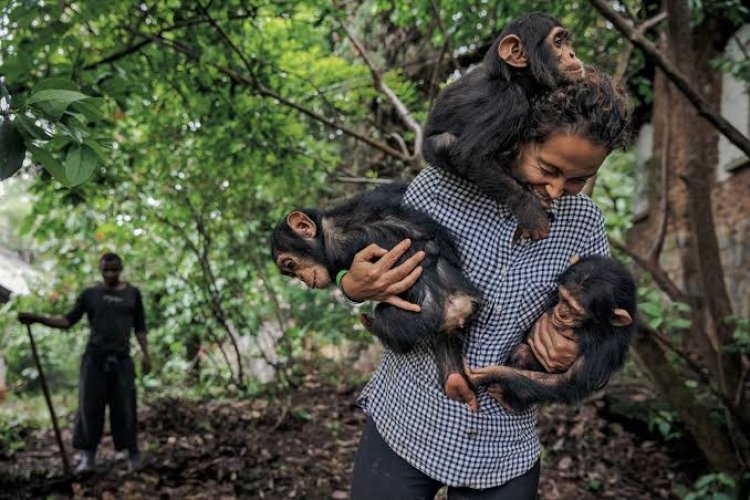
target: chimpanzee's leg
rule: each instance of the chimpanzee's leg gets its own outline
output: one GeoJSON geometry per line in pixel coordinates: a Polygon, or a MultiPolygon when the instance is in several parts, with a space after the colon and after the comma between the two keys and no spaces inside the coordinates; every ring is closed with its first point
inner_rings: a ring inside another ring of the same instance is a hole
{"type": "Polygon", "coordinates": [[[465,339],[464,331],[456,331],[451,333],[441,332],[434,335],[433,342],[433,349],[438,370],[439,380],[443,381],[445,393],[449,398],[466,404],[469,409],[475,413],[478,409],[478,400],[464,372],[463,353],[463,347],[465,339]]]}

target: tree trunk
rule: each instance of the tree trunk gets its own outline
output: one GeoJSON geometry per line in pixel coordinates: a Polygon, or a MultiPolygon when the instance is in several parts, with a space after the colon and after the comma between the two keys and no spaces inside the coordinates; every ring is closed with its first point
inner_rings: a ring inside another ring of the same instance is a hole
{"type": "MultiPolygon", "coordinates": [[[[694,326],[690,329],[692,339],[705,343],[705,339],[699,339],[708,332],[712,352],[703,352],[704,356],[715,357],[710,364],[715,366],[713,374],[725,395],[734,398],[740,378],[740,359],[738,354],[724,354],[722,348],[732,338],[733,326],[728,319],[732,316],[732,307],[726,287],[713,216],[712,189],[715,183],[715,171],[718,161],[718,132],[701,118],[683,95],[673,89],[670,93],[671,133],[670,150],[677,176],[684,184],[682,190],[684,212],[679,214],[680,219],[684,218],[688,242],[681,255],[687,291],[691,298],[694,326]]],[[[709,62],[720,54],[712,36],[717,27],[707,20],[701,26],[691,29],[690,11],[685,0],[666,0],[668,15],[669,54],[671,58],[690,79],[698,84],[712,105],[719,107],[721,92],[721,73],[710,67],[709,62]]]]}
{"type": "MultiPolygon", "coordinates": [[[[699,360],[725,401],[733,401],[740,381],[740,356],[736,352],[727,354],[722,348],[730,342],[733,325],[726,321],[732,310],[724,278],[713,215],[712,191],[718,160],[718,133],[709,123],[702,119],[687,99],[657,70],[654,81],[653,125],[654,131],[650,179],[666,182],[659,170],[662,157],[667,159],[667,189],[655,188],[649,193],[649,218],[628,234],[628,244],[642,255],[650,255],[662,218],[662,194],[666,192],[669,217],[667,244],[659,262],[681,289],[691,307],[691,325],[680,343],[693,359],[699,360]]],[[[713,469],[737,474],[743,465],[742,455],[747,441],[747,420],[743,415],[745,408],[732,408],[734,415],[727,414],[727,427],[717,426],[705,401],[698,391],[690,390],[684,385],[685,379],[670,363],[662,346],[649,336],[639,333],[632,346],[661,394],[676,410],[713,469]]],[[[661,49],[701,91],[708,102],[718,109],[721,95],[721,73],[710,66],[725,44],[729,31],[710,18],[697,27],[691,22],[690,12],[684,0],[665,0],[669,23],[661,37],[661,49]]]]}
{"type": "Polygon", "coordinates": [[[663,348],[654,338],[640,329],[633,339],[632,347],[641,368],[647,372],[661,394],[678,413],[681,419],[703,453],[712,469],[733,473],[738,472],[739,468],[729,436],[719,428],[709,418],[710,408],[703,402],[696,399],[695,392],[686,387],[684,377],[674,369],[666,356],[663,348]]]}

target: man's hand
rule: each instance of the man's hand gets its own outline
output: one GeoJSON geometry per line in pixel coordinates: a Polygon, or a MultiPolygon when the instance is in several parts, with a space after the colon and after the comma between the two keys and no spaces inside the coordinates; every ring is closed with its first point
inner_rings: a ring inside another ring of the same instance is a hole
{"type": "Polygon", "coordinates": [[[148,353],[144,353],[141,363],[142,375],[145,375],[151,372],[152,368],[152,364],[150,356],[148,353]]]}
{"type": "Polygon", "coordinates": [[[574,362],[578,354],[578,346],[573,330],[554,325],[551,318],[551,312],[547,312],[540,317],[533,326],[527,341],[536,357],[548,372],[562,372],[567,370],[574,362]]]}
{"type": "Polygon", "coordinates": [[[411,241],[407,239],[399,243],[390,250],[386,250],[375,244],[370,245],[355,255],[353,262],[349,271],[342,280],[341,285],[342,290],[347,297],[354,301],[361,301],[372,300],[389,303],[397,307],[410,311],[417,312],[421,310],[420,306],[401,299],[397,295],[407,290],[415,283],[422,272],[422,267],[418,265],[425,258],[425,253],[421,251],[417,252],[398,267],[393,268],[397,261],[401,258],[411,245],[411,241]]]}
{"type": "Polygon", "coordinates": [[[34,313],[28,312],[20,312],[17,316],[18,321],[26,325],[32,324],[38,321],[38,315],[34,313]]]}

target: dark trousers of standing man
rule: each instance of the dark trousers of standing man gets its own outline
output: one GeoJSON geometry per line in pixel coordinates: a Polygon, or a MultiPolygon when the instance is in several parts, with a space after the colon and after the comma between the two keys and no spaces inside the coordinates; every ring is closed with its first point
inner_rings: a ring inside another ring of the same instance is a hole
{"type": "Polygon", "coordinates": [[[127,354],[103,351],[93,346],[88,346],[82,358],[79,382],[79,404],[76,419],[73,442],[74,447],[81,450],[96,450],[103,433],[105,406],[109,406],[110,426],[115,448],[121,450],[138,451],[135,376],[132,358],[127,354]]]}

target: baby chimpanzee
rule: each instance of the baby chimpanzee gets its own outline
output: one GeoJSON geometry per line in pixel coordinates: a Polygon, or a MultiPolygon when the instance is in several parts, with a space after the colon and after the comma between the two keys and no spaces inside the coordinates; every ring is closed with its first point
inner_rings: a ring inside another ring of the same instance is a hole
{"type": "Polygon", "coordinates": [[[549,234],[550,222],[541,202],[530,192],[524,189],[511,175],[510,168],[517,155],[517,148],[523,127],[529,114],[531,98],[553,89],[563,82],[584,78],[584,67],[572,49],[570,33],[556,20],[549,15],[535,12],[523,15],[513,21],[502,31],[485,56],[482,64],[442,90],[430,114],[424,131],[423,154],[428,163],[474,182],[489,196],[506,205],[516,217],[521,231],[534,239],[543,239],[549,234]]]}
{"type": "Polygon", "coordinates": [[[579,356],[565,373],[546,373],[527,343],[521,343],[510,355],[508,366],[499,365],[465,369],[473,384],[498,384],[491,389],[506,408],[514,412],[523,411],[534,403],[549,402],[578,403],[591,393],[605,385],[613,373],[623,365],[631,336],[635,330],[636,304],[636,286],[629,272],[614,259],[601,256],[587,256],[575,262],[559,278],[558,301],[551,312],[551,322],[561,328],[572,328],[578,338],[579,356]]]}
{"type": "Polygon", "coordinates": [[[314,209],[294,210],[276,228],[272,237],[272,258],[283,274],[301,279],[309,288],[326,288],[340,270],[349,269],[356,253],[373,243],[383,248],[391,248],[407,237],[413,242],[399,264],[421,249],[426,255],[422,263],[423,272],[415,284],[400,297],[421,306],[421,312],[416,313],[404,310],[387,303],[378,303],[372,315],[361,315],[363,325],[389,348],[400,353],[407,352],[425,340],[434,352],[441,382],[448,397],[465,403],[473,411],[478,410],[478,401],[464,374],[463,359],[464,331],[480,297],[479,293],[463,274],[460,257],[453,239],[447,230],[426,214],[401,205],[406,186],[397,185],[385,187],[363,193],[327,211],[314,209]]]}

